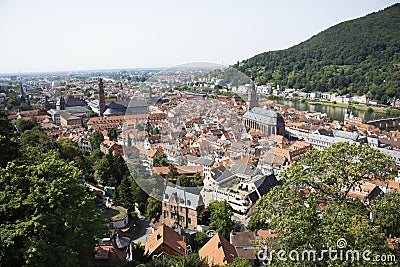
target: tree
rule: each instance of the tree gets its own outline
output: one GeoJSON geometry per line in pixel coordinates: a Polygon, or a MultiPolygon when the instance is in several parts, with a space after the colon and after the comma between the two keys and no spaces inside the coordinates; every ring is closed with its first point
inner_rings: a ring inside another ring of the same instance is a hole
{"type": "Polygon", "coordinates": [[[76,166],[80,169],[85,177],[93,176],[92,175],[92,168],[89,156],[85,155],[85,153],[89,153],[79,148],[75,142],[74,142],[70,139],[63,139],[60,143],[60,151],[61,157],[68,161],[74,161],[75,165],[76,166]]]}
{"type": "Polygon", "coordinates": [[[34,162],[30,165],[21,165],[14,162],[9,163],[6,168],[0,168],[0,185],[5,191],[0,196],[0,223],[1,227],[0,260],[2,266],[20,266],[24,265],[39,266],[86,266],[92,262],[93,247],[97,239],[105,230],[103,220],[95,205],[94,198],[90,196],[83,185],[77,182],[77,178],[81,175],[79,170],[71,163],[66,163],[60,159],[59,154],[52,152],[45,156],[42,162],[34,162]]]}
{"type": "Polygon", "coordinates": [[[390,194],[386,195],[383,199],[379,200],[372,200],[372,212],[376,215],[376,219],[374,222],[374,224],[382,229],[386,236],[396,237],[400,237],[400,194],[397,192],[391,192],[390,194]]]}
{"type": "Polygon", "coordinates": [[[398,48],[396,44],[400,43],[400,38],[393,32],[395,28],[390,26],[399,25],[396,19],[400,14],[400,9],[398,5],[394,5],[384,10],[355,20],[338,24],[295,46],[284,50],[262,53],[251,58],[235,64],[233,67],[250,76],[254,74],[255,82],[264,84],[272,82],[291,88],[304,89],[308,91],[335,91],[340,94],[355,93],[359,95],[367,93],[373,99],[377,99],[386,104],[387,100],[400,96],[399,89],[399,80],[393,79],[398,73],[398,68],[394,67],[398,59],[398,48]]]}
{"type": "Polygon", "coordinates": [[[191,178],[183,174],[179,176],[180,181],[180,185],[186,187],[193,187],[197,185],[194,182],[193,178],[191,178]]]}
{"type": "Polygon", "coordinates": [[[348,131],[353,132],[358,130],[358,128],[354,125],[349,125],[348,127],[348,131]]]}
{"type": "Polygon", "coordinates": [[[169,171],[167,175],[167,178],[169,181],[174,180],[178,177],[179,174],[176,167],[172,164],[169,164],[169,171]]]}
{"type": "Polygon", "coordinates": [[[135,202],[137,205],[138,209],[143,216],[146,212],[146,206],[148,198],[148,196],[144,190],[139,186],[135,180],[132,180],[133,195],[134,195],[135,202]]]}
{"type": "Polygon", "coordinates": [[[144,266],[153,267],[162,267],[166,266],[181,267],[208,267],[208,265],[205,259],[201,259],[197,253],[190,253],[190,254],[183,256],[178,256],[169,258],[162,260],[156,260],[153,262],[151,262],[144,266]]]}
{"type": "Polygon", "coordinates": [[[151,135],[155,135],[159,133],[159,132],[158,128],[155,128],[151,127],[148,129],[148,133],[151,135]]]}
{"type": "Polygon", "coordinates": [[[201,174],[197,172],[194,177],[194,183],[198,186],[202,186],[203,184],[203,180],[204,178],[200,175],[201,174]]]}
{"type": "Polygon", "coordinates": [[[90,110],[87,115],[87,119],[88,117],[89,119],[94,117],[98,117],[98,113],[94,112],[95,111],[90,110]]]}
{"type": "Polygon", "coordinates": [[[233,226],[234,224],[232,220],[233,210],[232,208],[226,200],[222,201],[213,201],[209,204],[208,208],[210,212],[210,228],[213,229],[220,234],[226,238],[229,238],[229,233],[233,230],[233,226]]]}
{"type": "Polygon", "coordinates": [[[167,161],[163,156],[157,156],[153,158],[153,167],[159,167],[168,166],[168,162],[167,161]]]}
{"type": "Polygon", "coordinates": [[[127,175],[125,176],[124,176],[120,184],[117,186],[114,201],[116,204],[122,206],[126,208],[130,211],[134,211],[135,209],[135,198],[133,194],[133,190],[131,178],[131,177],[127,175]]]}
{"type": "Polygon", "coordinates": [[[138,131],[143,131],[144,129],[143,125],[138,123],[136,124],[135,125],[135,129],[140,130],[138,131]]]}
{"type": "Polygon", "coordinates": [[[15,125],[19,133],[20,132],[24,132],[26,130],[30,130],[35,127],[39,125],[36,119],[33,119],[25,120],[21,118],[20,118],[15,121],[15,125]]]}
{"type": "Polygon", "coordinates": [[[26,161],[30,162],[35,160],[38,161],[42,160],[43,155],[51,150],[59,150],[59,145],[53,138],[49,136],[39,127],[35,127],[30,130],[27,130],[20,134],[19,145],[20,143],[20,153],[26,161]]]}
{"type": "Polygon", "coordinates": [[[112,156],[110,153],[109,155],[105,155],[100,159],[95,162],[93,166],[94,172],[94,176],[97,182],[98,182],[105,186],[112,186],[111,183],[112,178],[113,174],[113,167],[112,156]]]}
{"type": "Polygon", "coordinates": [[[8,118],[8,112],[1,110],[0,113],[0,152],[1,150],[0,157],[0,167],[2,167],[6,166],[7,162],[14,160],[17,157],[18,153],[18,145],[13,139],[13,131],[11,123],[9,119],[8,118]]]}
{"type": "Polygon", "coordinates": [[[112,155],[114,154],[110,153],[105,155],[100,159],[96,161],[93,167],[94,171],[95,179],[105,185],[113,187],[117,187],[121,182],[122,178],[127,175],[129,175],[129,171],[127,166],[124,160],[120,154],[112,155]]]}
{"type": "Polygon", "coordinates": [[[233,262],[226,265],[226,267],[251,267],[253,266],[250,262],[249,260],[241,258],[235,258],[233,262]]]}
{"type": "Polygon", "coordinates": [[[117,140],[118,136],[118,134],[115,128],[110,128],[108,129],[107,130],[107,134],[110,140],[115,141],[117,140]]]}
{"type": "MultiPolygon", "coordinates": [[[[336,248],[338,240],[345,238],[347,249],[363,251],[370,250],[377,254],[390,253],[387,244],[388,232],[395,233],[396,224],[388,224],[382,220],[374,225],[370,219],[371,206],[360,200],[349,197],[351,188],[371,179],[384,181],[391,178],[395,172],[394,163],[391,159],[377,150],[366,145],[343,143],[337,143],[328,148],[321,151],[311,150],[299,161],[294,163],[279,175],[284,184],[279,187],[274,187],[270,192],[259,199],[256,204],[256,211],[249,224],[254,230],[256,223],[260,222],[263,228],[269,228],[279,235],[279,248],[288,251],[295,250],[300,251],[312,249],[318,253],[331,248],[336,248]]],[[[375,201],[384,206],[378,208],[377,204],[373,204],[372,210],[376,209],[378,214],[394,211],[395,203],[392,208],[387,202],[375,201]]],[[[349,266],[347,262],[336,263],[326,258],[318,262],[311,262],[316,266],[349,266]]],[[[276,266],[304,266],[299,262],[282,262],[277,260],[272,262],[276,266]]],[[[372,266],[376,263],[368,262],[351,262],[352,266],[372,266]]],[[[398,215],[396,213],[391,219],[396,219],[398,215]]]]}
{"type": "Polygon", "coordinates": [[[82,153],[78,146],[70,139],[64,139],[59,143],[61,144],[60,148],[60,152],[62,157],[67,160],[72,161],[77,157],[83,156],[82,155],[82,153]]]}
{"type": "Polygon", "coordinates": [[[157,222],[161,214],[162,210],[161,202],[158,200],[152,197],[148,197],[147,201],[146,210],[146,217],[149,221],[153,220],[157,222]]]}
{"type": "Polygon", "coordinates": [[[98,149],[100,148],[100,144],[103,142],[104,138],[103,134],[99,131],[94,131],[92,135],[90,136],[89,140],[91,143],[94,149],[98,149]]]}
{"type": "Polygon", "coordinates": [[[210,238],[209,237],[206,233],[202,232],[196,232],[194,238],[189,242],[193,251],[196,252],[207,243],[210,238]]]}

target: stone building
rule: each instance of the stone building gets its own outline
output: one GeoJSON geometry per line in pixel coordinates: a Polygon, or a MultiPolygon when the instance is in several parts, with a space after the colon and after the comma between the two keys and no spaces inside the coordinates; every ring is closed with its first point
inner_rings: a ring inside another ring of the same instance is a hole
{"type": "Polygon", "coordinates": [[[260,130],[264,135],[268,136],[273,134],[276,135],[284,135],[285,131],[285,123],[283,118],[280,114],[273,110],[264,109],[264,108],[255,107],[245,113],[243,117],[244,123],[247,127],[260,130]]]}
{"type": "Polygon", "coordinates": [[[164,192],[162,204],[162,216],[161,218],[162,222],[168,226],[175,228],[181,227],[195,230],[200,223],[199,215],[204,209],[204,205],[203,200],[198,189],[194,187],[189,187],[185,188],[178,186],[167,186],[164,192]]]}

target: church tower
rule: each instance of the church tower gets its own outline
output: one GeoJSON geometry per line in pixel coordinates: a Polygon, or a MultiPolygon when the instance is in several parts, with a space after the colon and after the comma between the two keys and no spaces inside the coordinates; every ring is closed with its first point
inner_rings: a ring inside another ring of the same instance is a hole
{"type": "Polygon", "coordinates": [[[61,98],[57,101],[56,106],[56,110],[65,110],[66,106],[66,102],[64,97],[62,96],[59,97],[61,98]]]}
{"type": "Polygon", "coordinates": [[[253,108],[258,106],[259,105],[256,93],[255,83],[251,80],[250,84],[250,88],[248,92],[248,109],[251,110],[253,108]]]}
{"type": "Polygon", "coordinates": [[[105,104],[104,87],[102,78],[99,78],[98,86],[99,90],[98,89],[99,99],[99,116],[102,117],[105,110],[105,104]]]}
{"type": "Polygon", "coordinates": [[[23,86],[22,81],[21,74],[19,74],[19,78],[20,92],[20,97],[21,103],[25,103],[25,95],[23,86]]]}

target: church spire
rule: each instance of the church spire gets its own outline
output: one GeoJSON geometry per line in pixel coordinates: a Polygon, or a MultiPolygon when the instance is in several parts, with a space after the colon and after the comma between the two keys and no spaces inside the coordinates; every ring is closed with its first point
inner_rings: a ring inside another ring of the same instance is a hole
{"type": "Polygon", "coordinates": [[[20,91],[20,95],[21,103],[25,103],[25,95],[22,82],[21,74],[19,72],[19,79],[20,91]]]}
{"type": "Polygon", "coordinates": [[[256,93],[255,82],[254,84],[253,79],[251,79],[250,82],[250,89],[248,91],[248,108],[249,110],[253,108],[258,106],[259,105],[256,93]]]}
{"type": "Polygon", "coordinates": [[[99,78],[98,86],[99,90],[98,89],[99,99],[99,116],[102,117],[105,110],[105,104],[104,87],[102,78],[99,78]]]}

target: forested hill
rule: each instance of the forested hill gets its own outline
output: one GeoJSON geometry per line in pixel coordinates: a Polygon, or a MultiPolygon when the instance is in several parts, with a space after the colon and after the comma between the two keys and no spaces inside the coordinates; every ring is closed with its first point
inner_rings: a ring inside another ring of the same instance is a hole
{"type": "Polygon", "coordinates": [[[265,84],[270,82],[292,88],[300,89],[304,88],[308,91],[336,92],[340,94],[350,93],[360,95],[366,93],[372,98],[377,99],[384,103],[400,97],[400,2],[381,11],[373,13],[363,17],[338,24],[293,47],[283,50],[266,52],[255,56],[234,65],[234,67],[240,70],[250,77],[254,77],[257,84],[265,84]]]}

